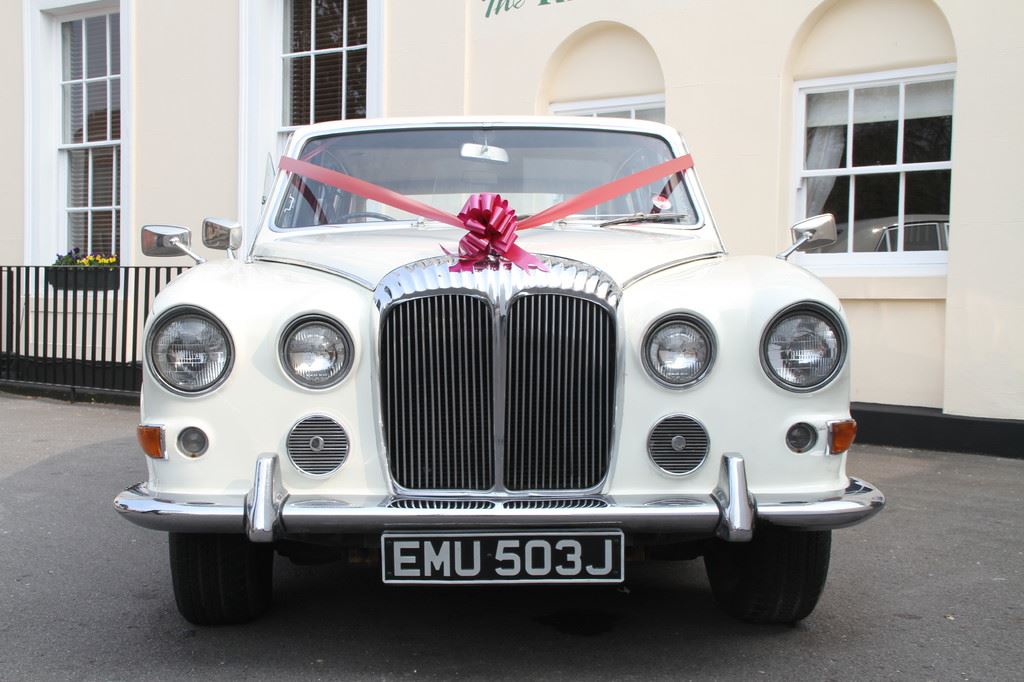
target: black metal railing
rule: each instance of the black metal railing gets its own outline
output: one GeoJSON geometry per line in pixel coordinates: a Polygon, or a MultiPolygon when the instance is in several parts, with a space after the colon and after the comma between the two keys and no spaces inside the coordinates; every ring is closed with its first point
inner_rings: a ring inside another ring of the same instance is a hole
{"type": "Polygon", "coordinates": [[[187,269],[183,266],[161,267],[113,267],[0,266],[0,385],[46,386],[70,389],[73,398],[78,390],[96,393],[132,394],[140,391],[142,368],[142,330],[155,297],[166,284],[187,269]]]}

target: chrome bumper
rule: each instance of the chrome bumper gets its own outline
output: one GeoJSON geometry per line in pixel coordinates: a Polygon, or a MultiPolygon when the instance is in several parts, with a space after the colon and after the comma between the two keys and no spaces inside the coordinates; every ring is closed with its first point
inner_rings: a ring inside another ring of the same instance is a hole
{"type": "Polygon", "coordinates": [[[164,531],[206,533],[246,533],[253,542],[269,542],[288,535],[317,534],[375,533],[395,529],[438,529],[610,527],[635,532],[683,533],[699,538],[717,536],[730,541],[747,541],[752,537],[756,518],[778,525],[811,530],[835,529],[860,523],[881,510],[885,502],[883,494],[868,483],[853,478],[846,489],[833,494],[751,495],[747,489],[744,461],[738,454],[724,456],[720,484],[711,495],[650,496],[646,495],[589,496],[568,502],[581,506],[559,507],[544,498],[533,498],[426,501],[386,496],[316,496],[287,494],[282,487],[277,455],[265,455],[258,458],[252,490],[246,495],[225,496],[152,493],[143,482],[128,488],[114,499],[114,508],[130,521],[144,527],[164,531]]]}

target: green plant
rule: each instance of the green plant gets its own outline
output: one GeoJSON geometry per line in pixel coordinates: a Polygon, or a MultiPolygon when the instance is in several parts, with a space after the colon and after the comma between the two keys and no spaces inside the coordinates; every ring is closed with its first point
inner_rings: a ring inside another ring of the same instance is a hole
{"type": "Polygon", "coordinates": [[[74,266],[97,267],[112,267],[118,265],[118,256],[115,254],[108,255],[97,253],[93,254],[81,255],[81,249],[77,247],[70,250],[65,254],[57,254],[53,266],[74,266]]]}

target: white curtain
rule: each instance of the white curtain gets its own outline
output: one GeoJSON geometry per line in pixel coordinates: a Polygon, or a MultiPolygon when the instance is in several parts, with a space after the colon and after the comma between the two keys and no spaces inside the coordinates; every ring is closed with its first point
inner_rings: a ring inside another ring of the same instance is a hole
{"type": "MultiPolygon", "coordinates": [[[[836,168],[842,156],[846,142],[845,137],[846,127],[841,125],[829,125],[809,128],[805,168],[810,169],[825,169],[836,168]]],[[[807,216],[820,214],[835,183],[835,177],[809,178],[806,186],[807,216]]]]}

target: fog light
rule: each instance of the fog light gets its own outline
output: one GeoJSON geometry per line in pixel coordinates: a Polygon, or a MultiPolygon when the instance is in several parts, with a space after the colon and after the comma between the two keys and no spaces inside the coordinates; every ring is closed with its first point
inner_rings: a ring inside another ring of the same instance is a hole
{"type": "Polygon", "coordinates": [[[787,445],[793,452],[800,453],[805,453],[814,447],[817,441],[817,430],[809,424],[805,423],[799,423],[791,426],[786,435],[786,441],[787,445]]]}
{"type": "Polygon", "coordinates": [[[208,445],[208,439],[205,433],[200,429],[196,427],[188,427],[182,430],[178,437],[178,444],[179,448],[186,456],[193,457],[198,457],[202,455],[206,452],[208,445]]]}

